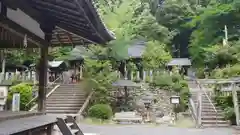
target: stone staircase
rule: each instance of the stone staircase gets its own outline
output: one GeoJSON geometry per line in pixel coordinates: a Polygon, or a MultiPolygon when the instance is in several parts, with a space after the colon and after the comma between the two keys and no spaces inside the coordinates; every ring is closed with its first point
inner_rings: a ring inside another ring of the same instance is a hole
{"type": "Polygon", "coordinates": [[[202,96],[202,126],[205,127],[228,127],[231,125],[228,123],[229,122],[225,120],[223,115],[223,111],[219,108],[214,105],[214,107],[213,106],[209,101],[206,95],[204,93],[202,96]],[[214,108],[215,107],[215,110],[214,108]]]}
{"type": "Polygon", "coordinates": [[[47,113],[60,114],[74,114],[78,113],[78,112],[84,103],[86,99],[86,94],[80,84],[62,84],[47,98],[46,105],[46,111],[47,113]]]}
{"type": "MultiPolygon", "coordinates": [[[[206,94],[203,91],[202,94],[202,102],[201,109],[202,107],[201,114],[201,121],[202,127],[229,127],[230,125],[224,118],[222,110],[216,106],[215,105],[212,99],[212,104],[208,99],[207,94],[209,95],[210,91],[206,91],[206,94]],[[214,105],[214,107],[212,106],[214,105]],[[215,109],[213,108],[215,107],[215,109]]],[[[201,91],[198,87],[197,89],[197,85],[192,82],[188,83],[190,84],[189,86],[193,101],[194,101],[195,107],[197,107],[198,101],[197,94],[200,90],[201,91]]]]}

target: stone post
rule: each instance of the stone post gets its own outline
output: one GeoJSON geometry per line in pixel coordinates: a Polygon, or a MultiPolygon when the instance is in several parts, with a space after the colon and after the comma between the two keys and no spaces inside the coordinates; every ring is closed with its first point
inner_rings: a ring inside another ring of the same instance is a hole
{"type": "Polygon", "coordinates": [[[82,79],[83,75],[83,68],[81,64],[80,69],[80,81],[82,79]]]}
{"type": "Polygon", "coordinates": [[[151,83],[153,80],[153,71],[151,69],[149,72],[150,80],[151,83]]]}
{"type": "Polygon", "coordinates": [[[141,72],[137,71],[137,75],[136,79],[139,80],[140,80],[140,73],[141,72]]]}
{"type": "Polygon", "coordinates": [[[124,79],[127,80],[128,80],[127,73],[127,68],[125,63],[124,70],[124,79]]]}
{"type": "Polygon", "coordinates": [[[130,75],[132,81],[133,79],[133,71],[131,69],[131,77],[130,75]]]}
{"type": "Polygon", "coordinates": [[[143,71],[143,80],[145,83],[146,79],[146,71],[143,71]]]}

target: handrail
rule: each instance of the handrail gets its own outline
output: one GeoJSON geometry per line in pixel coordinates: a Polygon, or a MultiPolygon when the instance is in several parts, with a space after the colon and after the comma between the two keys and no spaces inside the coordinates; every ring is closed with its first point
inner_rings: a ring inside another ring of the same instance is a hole
{"type": "Polygon", "coordinates": [[[92,98],[92,96],[94,92],[91,92],[88,96],[84,103],[78,112],[79,115],[81,115],[84,110],[85,110],[89,103],[91,98],[92,98]]]}
{"type": "MultiPolygon", "coordinates": [[[[49,85],[45,88],[47,89],[54,85],[56,81],[58,81],[61,77],[60,76],[52,82],[48,83],[49,85]]],[[[38,98],[38,95],[36,96],[29,101],[25,106],[25,109],[33,102],[38,98]]],[[[46,92],[46,94],[47,94],[47,93],[46,92]]]]}
{"type": "MultiPolygon", "coordinates": [[[[46,96],[46,98],[50,96],[59,86],[60,88],[60,85],[56,85],[46,96]]],[[[37,104],[35,104],[29,111],[33,111],[35,109],[37,109],[35,108],[39,105],[37,104]]]]}
{"type": "Polygon", "coordinates": [[[191,110],[195,121],[197,122],[197,109],[192,98],[189,98],[190,110],[191,110]]]}
{"type": "Polygon", "coordinates": [[[216,114],[216,127],[217,125],[217,120],[218,114],[217,110],[209,96],[205,90],[197,80],[195,80],[200,90],[203,91],[207,98],[209,102],[213,108],[216,114]]]}

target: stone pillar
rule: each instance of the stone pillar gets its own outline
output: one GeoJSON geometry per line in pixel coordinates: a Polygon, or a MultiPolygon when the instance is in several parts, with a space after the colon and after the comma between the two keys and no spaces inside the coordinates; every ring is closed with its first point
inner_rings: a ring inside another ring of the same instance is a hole
{"type": "Polygon", "coordinates": [[[21,78],[24,82],[26,77],[25,76],[25,71],[24,71],[20,74],[22,74],[21,78]]]}
{"type": "Polygon", "coordinates": [[[143,71],[143,80],[145,83],[146,79],[146,71],[143,71]]]}
{"type": "Polygon", "coordinates": [[[124,70],[124,79],[127,80],[128,80],[128,77],[126,76],[128,76],[126,64],[125,63],[124,70]]]}
{"type": "Polygon", "coordinates": [[[31,82],[33,79],[32,74],[32,70],[30,70],[29,73],[29,78],[31,82]]]}
{"type": "Polygon", "coordinates": [[[133,80],[133,71],[131,70],[130,74],[131,73],[130,79],[133,80]]]}
{"type": "Polygon", "coordinates": [[[2,59],[3,57],[2,62],[2,70],[1,77],[1,81],[6,80],[5,75],[5,70],[6,60],[4,56],[4,50],[2,50],[2,54],[1,52],[2,56],[2,59]]]}
{"type": "Polygon", "coordinates": [[[149,72],[150,80],[151,83],[153,80],[153,71],[151,69],[149,72]]]}
{"type": "Polygon", "coordinates": [[[136,78],[138,80],[140,80],[140,73],[141,72],[137,71],[136,78]]]}
{"type": "Polygon", "coordinates": [[[5,80],[8,80],[9,78],[9,73],[7,71],[5,74],[5,80]]]}
{"type": "Polygon", "coordinates": [[[33,75],[33,80],[34,84],[36,84],[38,80],[38,77],[37,72],[33,72],[32,77],[33,75]]]}
{"type": "Polygon", "coordinates": [[[79,79],[81,80],[83,76],[83,68],[81,64],[79,70],[80,70],[79,75],[80,73],[79,79]]]}

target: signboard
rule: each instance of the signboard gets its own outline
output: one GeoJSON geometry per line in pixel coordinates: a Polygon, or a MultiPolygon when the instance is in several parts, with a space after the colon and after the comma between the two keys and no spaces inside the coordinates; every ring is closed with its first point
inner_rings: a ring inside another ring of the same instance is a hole
{"type": "Polygon", "coordinates": [[[177,98],[172,98],[171,101],[172,104],[179,104],[179,99],[177,98]]]}
{"type": "Polygon", "coordinates": [[[179,104],[180,102],[180,97],[178,96],[171,96],[170,99],[171,104],[179,104]]]}
{"type": "Polygon", "coordinates": [[[19,93],[15,93],[13,94],[12,105],[12,111],[15,112],[20,110],[20,94],[19,93]]]}
{"type": "Polygon", "coordinates": [[[3,111],[3,109],[5,105],[7,100],[8,90],[6,86],[0,86],[0,111],[3,111]]]}

